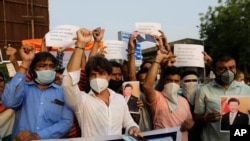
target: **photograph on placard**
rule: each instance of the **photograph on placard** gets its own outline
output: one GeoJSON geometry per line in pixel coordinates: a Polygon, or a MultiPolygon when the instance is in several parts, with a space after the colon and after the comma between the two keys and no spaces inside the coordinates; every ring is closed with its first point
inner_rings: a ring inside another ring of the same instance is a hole
{"type": "Polygon", "coordinates": [[[139,81],[127,81],[122,84],[123,91],[123,95],[128,105],[130,113],[139,113],[139,107],[137,105],[137,101],[138,103],[140,93],[139,88],[139,81]]]}
{"type": "Polygon", "coordinates": [[[250,125],[249,123],[250,113],[250,96],[222,96],[221,99],[221,116],[222,114],[221,123],[221,132],[229,132],[230,130],[230,126],[233,125],[250,125]]]}

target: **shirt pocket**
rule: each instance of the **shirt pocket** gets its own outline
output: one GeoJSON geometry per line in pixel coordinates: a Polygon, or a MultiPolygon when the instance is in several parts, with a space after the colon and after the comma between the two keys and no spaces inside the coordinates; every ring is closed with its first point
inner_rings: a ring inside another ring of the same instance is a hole
{"type": "MultiPolygon", "coordinates": [[[[64,105],[59,104],[54,102],[54,100],[51,101],[45,104],[46,105],[44,109],[45,113],[46,120],[53,122],[57,122],[57,121],[61,120],[62,115],[63,113],[64,105]]],[[[64,102],[61,100],[60,100],[60,101],[64,102]]]]}

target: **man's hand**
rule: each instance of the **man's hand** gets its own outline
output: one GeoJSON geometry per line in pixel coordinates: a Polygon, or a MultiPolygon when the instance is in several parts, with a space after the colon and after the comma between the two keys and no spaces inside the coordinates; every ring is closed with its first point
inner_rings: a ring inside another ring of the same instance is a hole
{"type": "Polygon", "coordinates": [[[155,62],[162,63],[164,59],[165,60],[168,60],[169,58],[170,57],[168,52],[164,49],[166,51],[163,52],[160,50],[157,51],[157,55],[155,59],[155,62]]]}
{"type": "Polygon", "coordinates": [[[183,132],[183,131],[187,131],[191,129],[192,129],[192,128],[194,125],[194,121],[192,119],[188,119],[184,121],[181,126],[180,130],[183,132]]]}
{"type": "Polygon", "coordinates": [[[206,113],[204,116],[204,121],[207,122],[216,122],[220,121],[222,117],[220,113],[218,112],[213,111],[215,112],[206,113]]]}
{"type": "Polygon", "coordinates": [[[140,109],[143,109],[144,108],[144,104],[142,100],[138,99],[137,103],[137,107],[140,109]]]}
{"type": "Polygon", "coordinates": [[[99,27],[97,28],[92,31],[93,35],[94,41],[99,42],[103,39],[104,34],[105,30],[103,29],[100,28],[102,27],[99,27]]]}
{"type": "Polygon", "coordinates": [[[127,48],[128,53],[134,53],[135,52],[136,42],[136,36],[132,34],[129,39],[128,46],[128,50],[127,48]]]}
{"type": "Polygon", "coordinates": [[[11,47],[6,47],[6,55],[10,56],[9,57],[9,60],[12,62],[17,61],[16,58],[16,54],[17,50],[15,48],[11,47]]]}
{"type": "Polygon", "coordinates": [[[30,132],[26,130],[22,130],[22,131],[18,133],[16,137],[15,137],[13,141],[26,141],[35,140],[39,140],[40,138],[40,136],[38,134],[34,133],[30,133],[30,132]]]}
{"type": "Polygon", "coordinates": [[[92,35],[92,31],[88,30],[89,29],[81,28],[83,29],[79,29],[77,32],[77,39],[76,46],[83,48],[85,47],[87,43],[91,41],[92,35]]]}
{"type": "Polygon", "coordinates": [[[19,51],[20,55],[22,59],[22,63],[25,67],[29,68],[29,67],[31,63],[34,58],[35,54],[35,49],[34,47],[25,45],[26,46],[22,46],[19,51]]]}
{"type": "Polygon", "coordinates": [[[107,53],[105,49],[107,48],[107,46],[103,46],[105,47],[100,48],[97,50],[97,54],[99,54],[103,56],[104,58],[106,53],[107,55],[107,53]]]}
{"type": "Polygon", "coordinates": [[[212,65],[212,58],[204,51],[202,52],[204,56],[204,61],[205,65],[210,66],[212,65]]]}
{"type": "Polygon", "coordinates": [[[131,135],[138,137],[142,137],[142,134],[139,128],[134,126],[132,127],[130,127],[128,131],[128,134],[131,135]]]}
{"type": "Polygon", "coordinates": [[[162,30],[157,30],[161,33],[160,37],[163,43],[163,46],[166,48],[164,49],[170,52],[171,51],[170,46],[168,43],[167,37],[166,36],[162,30]]]}

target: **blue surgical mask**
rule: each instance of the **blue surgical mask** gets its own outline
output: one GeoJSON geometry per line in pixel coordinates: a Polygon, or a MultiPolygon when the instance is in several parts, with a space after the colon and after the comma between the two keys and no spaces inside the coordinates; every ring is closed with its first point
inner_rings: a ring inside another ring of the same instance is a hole
{"type": "Polygon", "coordinates": [[[57,73],[53,70],[42,70],[40,71],[36,71],[37,76],[35,80],[37,83],[45,85],[52,83],[55,79],[55,74],[57,73]]]}

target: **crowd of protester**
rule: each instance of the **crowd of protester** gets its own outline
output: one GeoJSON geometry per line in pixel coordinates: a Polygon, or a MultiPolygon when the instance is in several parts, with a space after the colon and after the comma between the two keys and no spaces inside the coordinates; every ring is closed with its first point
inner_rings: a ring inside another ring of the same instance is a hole
{"type": "Polygon", "coordinates": [[[216,77],[205,84],[201,84],[199,73],[193,70],[188,70],[182,71],[180,67],[175,67],[174,64],[176,57],[168,43],[166,35],[160,30],[161,36],[152,35],[155,39],[158,50],[154,60],[145,60],[137,70],[135,66],[135,55],[136,37],[132,34],[129,39],[127,49],[128,58],[121,63],[105,58],[105,51],[97,48],[103,39],[105,30],[101,28],[97,28],[93,30],[82,28],[77,31],[77,36],[75,39],[75,47],[69,60],[65,68],[62,63],[65,48],[58,48],[56,57],[50,53],[50,47],[46,47],[43,40],[40,52],[36,53],[32,46],[24,45],[20,48],[19,52],[22,62],[19,66],[16,59],[17,50],[10,46],[6,48],[6,54],[9,55],[9,60],[14,66],[16,73],[12,79],[7,82],[3,73],[0,72],[0,134],[3,141],[25,141],[47,139],[52,139],[117,135],[127,134],[139,137],[144,137],[142,132],[165,128],[180,127],[181,135],[181,141],[229,141],[230,136],[229,132],[220,132],[220,122],[222,118],[221,109],[221,96],[250,96],[250,87],[244,83],[244,77],[242,72],[238,69],[234,58],[227,54],[222,54],[212,58],[205,52],[201,52],[204,57],[204,64],[210,67],[216,77]],[[122,83],[131,81],[139,81],[139,96],[136,100],[136,109],[139,109],[139,114],[131,113],[126,100],[122,94],[122,83]],[[85,46],[94,38],[94,44],[88,56],[85,53],[85,46]],[[161,76],[157,80],[157,75],[161,76]]]}

